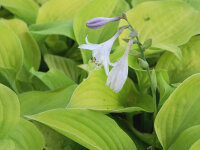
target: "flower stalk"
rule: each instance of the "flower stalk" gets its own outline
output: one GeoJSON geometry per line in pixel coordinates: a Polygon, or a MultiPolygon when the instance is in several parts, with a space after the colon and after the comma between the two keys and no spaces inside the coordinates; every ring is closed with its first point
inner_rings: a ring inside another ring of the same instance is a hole
{"type": "MultiPolygon", "coordinates": [[[[79,48],[91,50],[93,51],[93,57],[99,62],[103,61],[104,68],[107,76],[108,76],[106,85],[116,92],[119,92],[122,88],[126,81],[128,76],[128,56],[132,45],[135,43],[138,45],[140,52],[139,64],[140,64],[142,68],[146,70],[149,78],[150,84],[153,100],[154,109],[153,118],[155,122],[155,120],[157,113],[156,87],[155,78],[155,73],[153,76],[151,73],[149,65],[145,57],[144,51],[149,48],[152,44],[152,40],[151,39],[147,40],[142,44],[141,43],[138,36],[137,32],[129,22],[125,13],[122,13],[122,17],[111,17],[113,18],[100,17],[94,18],[90,20],[86,24],[88,28],[95,29],[101,28],[109,22],[118,21],[121,19],[123,19],[127,21],[128,25],[127,25],[120,27],[118,31],[112,38],[105,42],[100,44],[95,44],[89,43],[89,42],[86,36],[86,44],[83,44],[79,46],[79,48]],[[109,57],[111,50],[112,46],[121,33],[121,32],[128,27],[131,32],[129,35],[131,38],[127,40],[128,44],[123,56],[122,56],[120,60],[114,63],[111,63],[109,57]],[[109,65],[113,66],[112,70],[110,72],[109,68],[109,65]]],[[[152,150],[156,150],[156,136],[155,129],[154,127],[153,135],[153,139],[152,150]]]]}
{"type": "MultiPolygon", "coordinates": [[[[147,65],[146,69],[150,83],[151,89],[153,99],[154,111],[153,116],[154,122],[157,114],[157,104],[156,95],[156,91],[154,87],[156,86],[153,85],[153,81],[152,76],[151,74],[149,65],[147,65]]],[[[135,37],[137,41],[137,44],[141,53],[141,59],[142,59],[146,62],[147,62],[144,54],[144,48],[143,50],[142,45],[139,39],[138,35],[135,36],[135,37]]],[[[152,150],[155,150],[156,148],[156,136],[155,129],[154,127],[153,135],[153,139],[152,150]]],[[[133,31],[131,32],[135,32],[135,30],[132,26],[128,20],[129,19],[125,19],[129,25],[131,30],[133,31]]]]}

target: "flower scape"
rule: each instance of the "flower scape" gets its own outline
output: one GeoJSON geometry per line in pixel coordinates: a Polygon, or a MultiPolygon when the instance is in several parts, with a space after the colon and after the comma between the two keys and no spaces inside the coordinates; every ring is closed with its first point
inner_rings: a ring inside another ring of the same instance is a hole
{"type": "Polygon", "coordinates": [[[200,150],[200,96],[200,0],[194,0],[0,0],[0,94],[0,150],[114,150],[200,150]]]}

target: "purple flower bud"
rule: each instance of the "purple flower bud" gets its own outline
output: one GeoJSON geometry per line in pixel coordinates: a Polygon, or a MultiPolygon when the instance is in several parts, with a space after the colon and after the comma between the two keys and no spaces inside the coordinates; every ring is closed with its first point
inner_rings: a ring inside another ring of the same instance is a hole
{"type": "Polygon", "coordinates": [[[86,25],[87,25],[88,28],[95,29],[101,28],[101,27],[110,22],[117,21],[121,19],[121,17],[114,17],[110,18],[102,17],[96,17],[98,18],[94,18],[88,21],[86,25]]]}
{"type": "Polygon", "coordinates": [[[122,18],[126,20],[127,20],[127,18],[126,13],[122,12],[122,18]]]}

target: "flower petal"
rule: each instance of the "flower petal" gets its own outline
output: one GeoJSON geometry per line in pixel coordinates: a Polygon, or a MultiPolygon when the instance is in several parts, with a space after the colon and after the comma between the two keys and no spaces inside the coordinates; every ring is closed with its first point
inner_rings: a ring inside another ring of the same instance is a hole
{"type": "Polygon", "coordinates": [[[110,85],[110,88],[114,90],[115,92],[119,92],[122,88],[126,81],[128,76],[128,64],[123,62],[119,62],[111,71],[108,76],[107,82],[107,86],[110,85]]]}
{"type": "MultiPolygon", "coordinates": [[[[93,57],[95,57],[97,61],[101,62],[102,60],[103,62],[104,68],[107,75],[108,77],[109,73],[109,65],[111,64],[110,61],[109,57],[111,49],[112,49],[113,44],[118,37],[120,35],[124,28],[119,29],[118,31],[113,37],[106,41],[100,44],[95,44],[89,43],[87,36],[86,35],[85,42],[86,40],[86,44],[83,44],[79,46],[79,48],[93,50],[93,57]]],[[[109,18],[114,20],[118,18],[109,18]]],[[[92,21],[96,22],[94,21],[96,20],[91,20],[92,24],[93,23],[92,21]]],[[[114,82],[112,80],[112,86],[114,82]]]]}
{"type": "Polygon", "coordinates": [[[123,86],[125,83],[127,79],[128,75],[128,58],[127,51],[129,50],[127,50],[119,61],[115,63],[115,64],[108,76],[107,82],[107,86],[111,85],[110,86],[110,88],[114,90],[115,92],[119,92],[123,87],[123,86]]]}
{"type": "Polygon", "coordinates": [[[110,62],[109,57],[105,56],[103,62],[104,67],[107,77],[109,73],[109,64],[110,62]]]}
{"type": "Polygon", "coordinates": [[[78,48],[82,49],[95,50],[97,48],[98,44],[83,44],[78,47],[78,48]]]}
{"type": "Polygon", "coordinates": [[[89,42],[87,37],[87,35],[85,39],[86,43],[87,44],[83,44],[78,47],[79,48],[83,49],[94,50],[98,48],[99,44],[93,44],[89,42]]]}

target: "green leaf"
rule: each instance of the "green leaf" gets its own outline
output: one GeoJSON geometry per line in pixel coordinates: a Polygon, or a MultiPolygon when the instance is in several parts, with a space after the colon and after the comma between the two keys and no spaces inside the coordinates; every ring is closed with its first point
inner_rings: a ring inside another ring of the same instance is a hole
{"type": "Polygon", "coordinates": [[[0,85],[0,138],[8,136],[14,129],[18,122],[20,118],[20,105],[16,94],[7,87],[1,84],[0,85]]]}
{"type": "MultiPolygon", "coordinates": [[[[195,9],[200,10],[200,1],[198,0],[177,0],[178,1],[182,1],[190,5],[195,8],[195,9]]],[[[159,0],[131,0],[134,2],[132,2],[134,6],[141,4],[140,3],[152,1],[161,1],[159,0]]],[[[169,0],[167,0],[165,1],[171,1],[169,0]]],[[[171,0],[172,1],[176,1],[175,0],[171,0]]]]}
{"type": "Polygon", "coordinates": [[[23,20],[24,20],[30,24],[35,23],[38,11],[39,6],[38,8],[37,2],[36,4],[34,1],[35,0],[0,0],[0,5],[4,7],[23,20]]]}
{"type": "Polygon", "coordinates": [[[170,95],[174,90],[175,88],[170,85],[169,82],[169,78],[167,72],[162,70],[162,72],[160,69],[159,72],[158,70],[156,74],[157,76],[158,87],[159,95],[160,95],[158,107],[160,108],[170,95]]]}
{"type": "Polygon", "coordinates": [[[170,79],[171,84],[172,83],[176,83],[181,82],[192,74],[199,73],[200,71],[199,65],[200,61],[199,56],[200,58],[200,37],[198,36],[194,36],[189,42],[184,45],[180,47],[182,51],[183,56],[181,60],[177,59],[175,56],[170,53],[165,53],[159,60],[157,64],[156,69],[163,69],[167,71],[170,79]]]}
{"type": "Polygon", "coordinates": [[[9,82],[12,86],[13,85],[17,75],[19,72],[22,66],[23,62],[23,50],[21,44],[19,40],[15,34],[8,26],[1,22],[0,23],[0,39],[1,43],[0,50],[0,71],[5,77],[9,82]]]}
{"type": "MultiPolygon", "coordinates": [[[[200,13],[187,4],[183,2],[179,1],[151,1],[153,2],[143,3],[139,5],[133,9],[127,12],[127,17],[131,24],[136,30],[138,32],[139,38],[142,43],[148,39],[152,39],[152,47],[155,47],[170,51],[176,54],[181,59],[180,50],[177,46],[179,46],[185,43],[194,35],[200,33],[200,13]]],[[[127,38],[128,34],[128,30],[123,32],[121,38],[127,38]]],[[[120,25],[127,24],[123,20],[120,25]]],[[[121,44],[124,44],[123,40],[121,40],[121,44]]]]}
{"type": "Polygon", "coordinates": [[[23,22],[17,19],[14,19],[10,20],[3,20],[2,22],[8,25],[16,34],[20,40],[21,42],[24,54],[24,62],[22,70],[21,70],[19,78],[22,80],[25,80],[26,78],[30,78],[30,74],[29,71],[32,67],[36,70],[40,69],[39,68],[41,56],[40,55],[40,50],[36,42],[30,34],[26,24],[23,22]]]}
{"type": "Polygon", "coordinates": [[[18,80],[17,80],[16,84],[17,90],[18,93],[17,94],[21,93],[34,90],[34,89],[31,83],[18,80]]]}
{"type": "Polygon", "coordinates": [[[18,94],[21,93],[27,92],[30,91],[47,91],[51,89],[47,87],[40,79],[35,76],[33,76],[31,82],[26,82],[18,80],[17,79],[16,87],[17,85],[18,94]]]}
{"type": "Polygon", "coordinates": [[[53,90],[59,88],[66,87],[76,84],[75,82],[70,79],[62,72],[56,69],[52,69],[50,70],[46,73],[42,72],[38,72],[33,69],[31,71],[33,75],[34,75],[39,79],[48,87],[49,87],[49,89],[53,90]]]}
{"type": "MultiPolygon", "coordinates": [[[[97,17],[108,17],[121,16],[121,12],[128,10],[129,7],[127,3],[123,0],[92,0],[83,8],[78,12],[75,18],[74,23],[74,30],[77,42],[80,45],[85,43],[85,38],[88,34],[89,41],[92,43],[96,43],[95,44],[103,42],[107,40],[113,36],[117,30],[119,23],[120,22],[116,22],[110,23],[104,27],[100,29],[96,30],[90,29],[86,27],[86,22],[91,19],[97,17]]],[[[87,63],[91,56],[91,52],[87,50],[81,50],[84,62],[85,63],[87,63]]]]}
{"type": "MultiPolygon", "coordinates": [[[[148,150],[146,149],[150,146],[147,146],[153,144],[151,143],[147,145],[146,143],[149,143],[146,141],[150,141],[152,140],[152,136],[151,134],[141,133],[133,127],[133,125],[128,121],[123,118],[122,118],[118,116],[115,116],[113,117],[114,119],[120,127],[123,130],[131,137],[135,144],[137,148],[137,150],[148,150]]],[[[130,113],[131,117],[132,115],[132,113],[130,113]]],[[[125,114],[128,115],[129,115],[129,114],[125,114]]]]}
{"type": "Polygon", "coordinates": [[[181,84],[175,90],[170,96],[164,104],[160,110],[156,118],[155,123],[155,127],[158,138],[162,145],[164,149],[168,149],[175,141],[182,132],[188,128],[200,124],[200,119],[198,115],[196,115],[200,113],[199,105],[200,107],[200,92],[199,94],[200,86],[200,74],[195,74],[187,79],[181,84]]]}
{"type": "Polygon", "coordinates": [[[0,149],[3,150],[15,150],[15,145],[12,140],[8,139],[1,139],[0,142],[0,149]]]}
{"type": "Polygon", "coordinates": [[[142,3],[152,1],[161,1],[159,0],[132,0],[132,3],[134,7],[142,3]]]}
{"type": "Polygon", "coordinates": [[[67,21],[64,21],[52,22],[41,24],[36,24],[29,26],[30,31],[36,39],[40,41],[40,40],[45,39],[46,36],[51,35],[63,35],[73,39],[75,39],[75,36],[73,30],[73,21],[71,20],[67,21]]]}
{"type": "Polygon", "coordinates": [[[70,99],[73,93],[73,92],[77,86],[76,85],[72,85],[66,88],[63,88],[52,91],[33,91],[20,94],[19,97],[21,109],[21,115],[30,115],[38,113],[52,109],[59,108],[65,108],[69,102],[70,99]]]}
{"type": "Polygon", "coordinates": [[[47,2],[48,1],[50,0],[36,0],[36,2],[42,5],[43,4],[47,2]]]}
{"type": "Polygon", "coordinates": [[[13,17],[13,14],[6,9],[2,7],[0,10],[0,17],[3,18],[8,18],[13,17]]]}
{"type": "Polygon", "coordinates": [[[58,21],[70,20],[73,19],[79,9],[85,5],[88,1],[89,0],[81,0],[81,3],[80,0],[50,0],[43,5],[42,6],[39,11],[37,21],[38,24],[49,22],[58,21]],[[50,10],[52,11],[49,11],[50,10]]]}
{"type": "Polygon", "coordinates": [[[62,54],[69,50],[69,48],[67,43],[68,41],[71,45],[72,40],[65,38],[67,37],[56,35],[52,35],[48,36],[46,39],[40,43],[44,44],[45,44],[45,45],[47,49],[47,53],[52,54],[62,54]],[[45,43],[41,43],[43,42],[45,43]]]}
{"type": "Polygon", "coordinates": [[[199,150],[200,144],[200,139],[198,140],[191,146],[189,150],[199,150]]]}
{"type": "Polygon", "coordinates": [[[133,142],[127,134],[111,119],[105,115],[104,115],[100,113],[88,110],[68,109],[56,109],[58,110],[54,110],[43,113],[38,114],[33,116],[29,116],[29,118],[40,122],[52,128],[62,134],[82,145],[89,149],[102,149],[106,150],[115,149],[129,149],[136,150],[135,144],[133,142]]]}
{"type": "Polygon", "coordinates": [[[30,122],[23,119],[21,119],[19,123],[16,127],[14,131],[10,136],[10,140],[11,138],[15,144],[15,150],[41,150],[43,149],[45,144],[44,139],[42,135],[36,127],[30,122]]]}
{"type": "Polygon", "coordinates": [[[198,0],[184,0],[182,1],[186,2],[196,9],[200,11],[200,1],[198,0]]]}
{"type": "Polygon", "coordinates": [[[0,81],[0,83],[5,85],[8,86],[8,87],[13,89],[16,90],[16,86],[15,82],[16,78],[16,71],[14,69],[10,68],[1,68],[0,66],[0,78],[1,76],[0,81]]]}
{"type": "Polygon", "coordinates": [[[66,58],[58,56],[48,54],[44,56],[44,59],[47,64],[50,70],[51,69],[55,69],[59,70],[63,72],[71,79],[77,83],[78,83],[80,77],[81,69],[77,67],[77,65],[73,60],[66,58]]]}
{"type": "Polygon", "coordinates": [[[189,150],[189,149],[195,141],[196,142],[199,138],[200,140],[200,125],[196,125],[198,126],[194,126],[187,129],[183,131],[177,139],[176,138],[173,144],[172,144],[168,150],[189,150]]]}
{"type": "Polygon", "coordinates": [[[156,48],[171,52],[172,53],[174,53],[176,57],[180,60],[182,59],[182,52],[180,48],[174,45],[168,44],[163,44],[157,43],[159,44],[154,44],[152,48],[151,46],[151,49],[156,49],[156,48]]]}
{"type": "Polygon", "coordinates": [[[33,86],[33,90],[38,91],[48,91],[49,89],[41,80],[34,76],[32,79],[31,85],[33,86]]]}
{"type": "Polygon", "coordinates": [[[45,125],[35,121],[33,121],[33,122],[43,135],[45,139],[45,149],[50,150],[85,150],[87,149],[83,147],[77,143],[68,138],[52,129],[49,127],[45,125]]]}
{"type": "Polygon", "coordinates": [[[145,111],[152,112],[153,110],[153,104],[151,96],[147,95],[143,95],[139,93],[134,84],[130,79],[128,79],[123,88],[119,93],[116,93],[109,88],[106,84],[107,77],[104,70],[102,68],[101,70],[97,70],[91,73],[88,78],[81,83],[77,88],[74,93],[68,106],[66,107],[71,108],[84,108],[102,111],[109,112],[128,112],[141,111],[145,111]]]}

